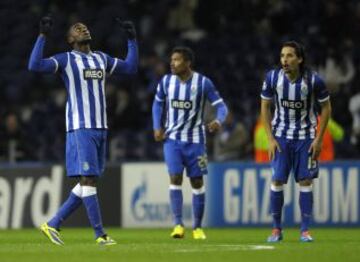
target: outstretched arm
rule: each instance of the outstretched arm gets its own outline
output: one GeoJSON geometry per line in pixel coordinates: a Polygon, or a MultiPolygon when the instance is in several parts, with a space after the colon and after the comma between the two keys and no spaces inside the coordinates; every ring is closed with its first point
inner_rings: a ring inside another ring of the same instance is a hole
{"type": "Polygon", "coordinates": [[[33,48],[30,58],[28,66],[29,71],[42,72],[56,72],[58,65],[56,60],[51,58],[49,59],[43,59],[43,51],[45,43],[45,38],[50,32],[52,28],[53,22],[52,18],[49,16],[44,16],[40,21],[39,27],[40,29],[40,34],[33,48]]]}
{"type": "Polygon", "coordinates": [[[30,71],[39,72],[55,72],[57,69],[57,64],[56,60],[51,58],[47,59],[43,59],[43,51],[45,43],[45,36],[41,33],[39,37],[38,37],[36,42],[31,53],[30,59],[29,61],[28,68],[30,71]]]}
{"type": "Polygon", "coordinates": [[[110,72],[114,74],[135,74],[137,73],[138,65],[138,48],[137,43],[135,39],[131,40],[129,38],[128,43],[128,51],[127,56],[124,60],[117,58],[115,58],[113,66],[110,72]]]}
{"type": "Polygon", "coordinates": [[[117,18],[116,20],[117,24],[119,24],[126,35],[128,39],[128,51],[127,56],[124,60],[116,58],[114,62],[110,71],[110,73],[121,74],[135,74],[137,73],[138,65],[138,46],[136,40],[136,32],[134,24],[130,21],[121,21],[121,19],[117,18]]]}

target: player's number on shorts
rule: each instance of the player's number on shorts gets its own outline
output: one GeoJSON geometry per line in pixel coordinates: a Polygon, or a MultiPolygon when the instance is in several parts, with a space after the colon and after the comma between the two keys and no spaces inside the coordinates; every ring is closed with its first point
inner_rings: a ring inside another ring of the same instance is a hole
{"type": "Polygon", "coordinates": [[[317,168],[317,160],[314,160],[310,154],[308,157],[308,169],[311,170],[309,169],[313,169],[317,168]]]}
{"type": "Polygon", "coordinates": [[[198,165],[200,168],[201,169],[205,169],[207,166],[207,161],[208,163],[207,156],[205,153],[204,155],[200,156],[198,156],[198,165]]]}

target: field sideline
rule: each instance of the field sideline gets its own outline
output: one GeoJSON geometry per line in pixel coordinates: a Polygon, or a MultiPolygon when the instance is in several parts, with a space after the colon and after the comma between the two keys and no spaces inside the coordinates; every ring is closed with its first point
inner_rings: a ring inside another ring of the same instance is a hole
{"type": "Polygon", "coordinates": [[[92,229],[83,229],[66,228],[61,232],[66,245],[62,248],[51,244],[37,229],[9,230],[0,230],[0,262],[20,262],[24,261],[51,262],[59,261],[64,262],[80,261],[84,262],[101,261],[145,261],[149,262],[170,261],[215,261],[219,262],[236,261],[248,262],[253,261],[284,261],[288,262],[303,261],[359,261],[360,243],[360,228],[338,229],[313,229],[314,243],[300,243],[298,229],[286,229],[284,242],[277,244],[267,244],[265,240],[270,231],[264,228],[238,229],[206,229],[208,239],[204,241],[196,241],[191,238],[191,231],[187,230],[186,238],[182,240],[169,239],[170,229],[126,229],[112,228],[108,229],[109,234],[118,241],[118,245],[104,248],[96,246],[93,240],[92,229]]]}

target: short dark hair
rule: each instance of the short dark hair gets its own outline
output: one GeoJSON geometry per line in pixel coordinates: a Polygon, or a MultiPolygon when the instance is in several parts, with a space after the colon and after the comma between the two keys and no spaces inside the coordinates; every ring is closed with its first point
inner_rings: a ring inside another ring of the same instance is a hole
{"type": "Polygon", "coordinates": [[[175,53],[180,53],[186,61],[190,61],[191,65],[193,65],[195,61],[195,58],[193,50],[191,48],[183,46],[177,46],[173,48],[171,52],[171,55],[175,53]]]}
{"type": "Polygon", "coordinates": [[[281,49],[285,47],[290,47],[294,48],[295,52],[297,56],[297,57],[301,57],[303,61],[301,63],[299,66],[300,66],[300,72],[303,73],[304,73],[305,69],[305,61],[306,56],[305,53],[305,49],[303,45],[295,41],[287,41],[282,44],[282,48],[281,49]]]}

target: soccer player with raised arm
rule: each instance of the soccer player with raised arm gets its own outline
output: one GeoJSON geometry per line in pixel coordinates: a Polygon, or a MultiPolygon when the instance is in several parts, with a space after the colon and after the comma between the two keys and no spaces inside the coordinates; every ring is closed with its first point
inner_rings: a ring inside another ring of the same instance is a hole
{"type": "Polygon", "coordinates": [[[138,54],[135,28],[131,22],[119,22],[124,30],[128,38],[128,53],[125,60],[114,58],[102,52],[92,51],[90,47],[91,35],[85,24],[81,23],[74,23],[67,32],[67,41],[72,48],[72,51],[57,54],[49,58],[43,58],[43,50],[46,38],[52,27],[53,22],[50,17],[44,17],[40,22],[40,34],[32,51],[28,67],[30,71],[48,73],[59,73],[63,79],[68,95],[66,107],[66,162],[67,176],[74,178],[79,181],[72,190],[68,198],[59,209],[52,219],[41,225],[40,229],[49,239],[53,243],[59,245],[65,244],[60,237],[59,230],[62,222],[83,203],[86,209],[89,220],[95,232],[96,243],[100,245],[112,245],[117,243],[104,232],[97,194],[97,181],[104,171],[107,133],[107,121],[105,91],[105,74],[136,74],[138,64],[138,54]]]}
{"type": "Polygon", "coordinates": [[[182,213],[183,199],[182,190],[183,172],[185,168],[191,184],[193,195],[192,199],[193,213],[193,239],[207,239],[201,225],[204,211],[205,201],[205,192],[203,180],[203,175],[207,173],[207,158],[205,144],[205,127],[203,119],[205,102],[208,100],[217,110],[216,119],[209,123],[207,127],[210,132],[214,132],[218,130],[225,119],[228,111],[226,106],[216,89],[211,80],[205,76],[193,70],[194,56],[192,50],[186,47],[175,47],[171,53],[170,65],[172,74],[165,75],[159,82],[153,104],[153,123],[154,135],[155,141],[164,141],[164,156],[170,177],[170,203],[175,226],[171,234],[172,238],[183,238],[185,231],[182,219],[182,213]],[[161,119],[164,114],[166,119],[161,119]]]}
{"type": "Polygon", "coordinates": [[[281,68],[272,70],[267,73],[261,92],[261,115],[269,141],[269,156],[271,160],[272,174],[272,181],[270,193],[270,207],[273,220],[273,227],[272,234],[268,237],[267,242],[278,242],[282,240],[283,236],[281,223],[284,200],[283,185],[287,183],[289,174],[292,169],[296,181],[300,186],[299,202],[301,213],[300,241],[305,242],[314,241],[309,232],[309,225],[312,214],[313,205],[312,180],[318,176],[318,164],[317,159],[321,150],[323,137],[331,112],[330,98],[324,82],[316,73],[305,68],[305,54],[303,46],[293,40],[282,45],[280,56],[281,68]],[[321,113],[319,129],[316,131],[317,121],[317,105],[320,105],[321,113]],[[271,102],[275,103],[275,111],[271,122],[271,102]]]}

